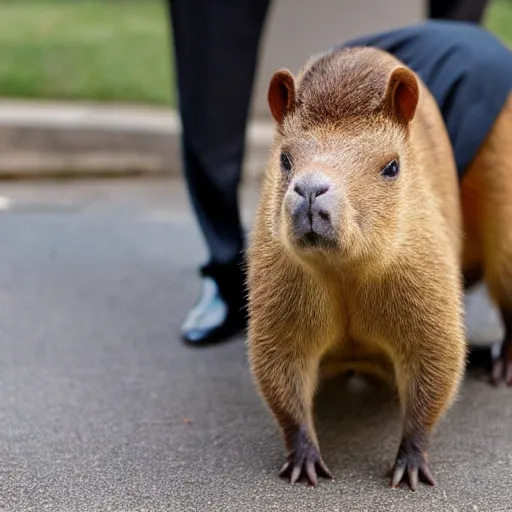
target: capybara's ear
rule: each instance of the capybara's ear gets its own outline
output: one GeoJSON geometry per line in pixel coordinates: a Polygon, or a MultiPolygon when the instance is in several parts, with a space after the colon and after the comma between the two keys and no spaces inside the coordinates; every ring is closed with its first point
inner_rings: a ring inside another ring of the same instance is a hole
{"type": "Polygon", "coordinates": [[[407,124],[413,119],[416,109],[419,96],[419,88],[417,80],[413,72],[404,67],[398,67],[392,73],[388,82],[386,94],[386,101],[391,114],[397,118],[401,122],[407,124]]]}
{"type": "Polygon", "coordinates": [[[271,113],[276,122],[281,124],[285,116],[293,106],[295,101],[295,81],[291,72],[286,69],[282,69],[276,72],[275,72],[271,79],[268,92],[268,102],[271,113]]]}

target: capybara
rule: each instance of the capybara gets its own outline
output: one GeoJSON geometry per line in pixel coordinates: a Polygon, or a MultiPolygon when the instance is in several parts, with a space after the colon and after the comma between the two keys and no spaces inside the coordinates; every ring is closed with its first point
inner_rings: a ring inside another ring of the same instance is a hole
{"type": "Polygon", "coordinates": [[[467,67],[466,83],[457,75],[453,87],[440,87],[435,73],[424,79],[407,61],[420,66],[410,45],[405,44],[402,59],[391,52],[400,46],[362,39],[312,57],[295,77],[284,68],[272,76],[268,92],[269,107],[276,124],[276,132],[266,171],[248,252],[248,286],[249,308],[248,352],[251,370],[259,390],[282,430],[288,458],[280,474],[295,482],[303,476],[315,486],[319,475],[331,476],[320,451],[311,413],[318,381],[333,360],[338,371],[366,374],[390,380],[397,388],[403,412],[402,436],[392,471],[391,485],[398,486],[405,479],[414,491],[420,479],[434,485],[427,454],[431,432],[456,397],[464,371],[467,352],[463,318],[464,277],[476,281],[482,275],[502,313],[508,331],[501,359],[495,363],[494,375],[512,382],[512,313],[512,233],[509,229],[512,212],[512,99],[508,94],[486,96],[486,70],[495,73],[502,54],[489,64],[484,58],[486,48],[471,31],[492,38],[483,28],[441,22],[432,22],[407,29],[428,38],[428,30],[439,30],[441,43],[448,41],[448,57],[455,46],[467,67]],[[472,114],[456,125],[452,111],[458,104],[454,95],[465,95],[477,80],[481,87],[478,107],[467,105],[472,114]],[[486,127],[485,119],[471,132],[466,123],[478,121],[483,109],[492,122],[486,127]],[[462,30],[447,35],[452,26],[462,30]]]}

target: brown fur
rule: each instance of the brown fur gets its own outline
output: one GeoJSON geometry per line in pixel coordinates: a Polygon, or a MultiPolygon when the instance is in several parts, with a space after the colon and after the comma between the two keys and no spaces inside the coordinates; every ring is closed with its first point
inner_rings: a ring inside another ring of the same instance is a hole
{"type": "Polygon", "coordinates": [[[510,94],[504,107],[464,177],[461,186],[461,197],[465,236],[463,254],[463,270],[467,281],[471,283],[483,278],[495,304],[500,310],[505,329],[505,337],[502,347],[501,356],[494,364],[492,375],[493,381],[497,383],[504,379],[508,385],[512,385],[512,232],[510,225],[512,214],[512,95],[510,94]]]}
{"type": "Polygon", "coordinates": [[[388,54],[371,48],[346,50],[309,60],[294,81],[289,71],[278,72],[269,89],[269,104],[278,128],[269,160],[248,254],[249,326],[248,350],[251,370],[261,393],[281,427],[291,466],[304,470],[312,483],[311,464],[322,462],[311,411],[321,369],[333,368],[330,359],[342,371],[354,370],[390,378],[397,386],[403,410],[403,434],[395,469],[395,484],[401,480],[400,460],[405,460],[413,489],[418,472],[426,474],[426,451],[430,433],[455,398],[464,369],[466,350],[462,316],[460,265],[462,249],[460,202],[454,160],[448,136],[435,101],[417,76],[388,54]],[[291,239],[283,198],[294,176],[319,168],[330,179],[339,197],[336,250],[299,250],[291,239]],[[385,182],[378,172],[393,156],[399,155],[401,172],[397,182],[385,182]],[[293,176],[284,177],[279,161],[282,148],[293,154],[293,176]]]}
{"type": "Polygon", "coordinates": [[[512,215],[512,132],[512,94],[511,94],[482,147],[471,164],[462,181],[461,192],[465,237],[463,256],[464,273],[484,276],[492,298],[503,309],[512,309],[512,231],[509,226],[512,215]]]}

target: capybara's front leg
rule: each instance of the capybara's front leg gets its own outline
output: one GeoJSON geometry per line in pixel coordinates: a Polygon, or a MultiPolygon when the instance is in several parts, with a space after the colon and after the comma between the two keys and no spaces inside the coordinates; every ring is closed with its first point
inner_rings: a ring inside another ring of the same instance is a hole
{"type": "Polygon", "coordinates": [[[442,415],[446,411],[457,391],[460,381],[464,364],[464,351],[457,350],[451,352],[445,351],[436,354],[426,351],[413,366],[397,365],[397,379],[404,416],[403,421],[402,436],[392,472],[391,486],[398,487],[405,478],[411,490],[415,491],[420,480],[431,485],[436,485],[429,465],[427,451],[432,430],[442,415]]]}
{"type": "Polygon", "coordinates": [[[294,350],[293,341],[289,344],[282,340],[267,341],[250,339],[249,350],[252,372],[258,387],[265,401],[270,408],[282,431],[287,452],[287,460],[280,472],[280,476],[287,477],[292,484],[304,477],[315,487],[318,482],[318,475],[331,478],[331,474],[321,457],[312,417],[313,400],[317,382],[319,359],[310,353],[308,357],[299,350],[294,350]],[[285,345],[287,349],[279,349],[278,344],[285,345]]]}

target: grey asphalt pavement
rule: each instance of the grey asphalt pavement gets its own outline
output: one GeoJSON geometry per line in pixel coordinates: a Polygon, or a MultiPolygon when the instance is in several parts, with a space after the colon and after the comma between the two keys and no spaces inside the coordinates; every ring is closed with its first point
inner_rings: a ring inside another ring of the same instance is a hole
{"type": "MultiPolygon", "coordinates": [[[[334,474],[334,482],[322,481],[318,488],[287,484],[275,474],[283,462],[283,447],[275,424],[256,393],[247,368],[243,336],[216,347],[194,350],[181,345],[178,335],[180,323],[199,291],[196,267],[205,255],[201,240],[190,215],[183,185],[179,182],[138,180],[76,183],[3,183],[0,187],[0,510],[12,511],[270,511],[512,511],[512,389],[494,389],[478,376],[467,377],[459,400],[439,426],[433,439],[431,458],[438,485],[434,489],[423,486],[416,492],[389,489],[385,474],[394,457],[400,432],[397,406],[384,393],[363,386],[344,387],[337,381],[321,391],[317,409],[319,437],[324,458],[334,474]]],[[[248,189],[243,194],[246,218],[250,220],[256,192],[248,189]]]]}

